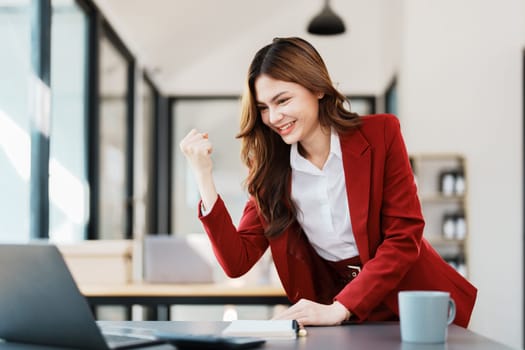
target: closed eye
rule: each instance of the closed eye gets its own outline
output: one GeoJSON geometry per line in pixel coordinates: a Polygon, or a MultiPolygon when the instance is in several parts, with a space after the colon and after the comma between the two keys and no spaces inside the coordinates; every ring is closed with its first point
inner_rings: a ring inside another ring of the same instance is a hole
{"type": "Polygon", "coordinates": [[[281,98],[283,99],[279,99],[275,102],[278,102],[276,103],[280,105],[284,104],[289,101],[290,98],[281,98]]]}

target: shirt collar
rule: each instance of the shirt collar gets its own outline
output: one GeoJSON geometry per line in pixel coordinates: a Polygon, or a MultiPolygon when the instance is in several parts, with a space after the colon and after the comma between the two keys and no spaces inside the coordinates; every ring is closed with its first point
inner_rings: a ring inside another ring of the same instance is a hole
{"type": "MultiPolygon", "coordinates": [[[[312,168],[312,164],[298,152],[298,143],[291,144],[290,155],[290,164],[293,170],[310,172],[312,168]]],[[[330,153],[337,157],[337,158],[342,159],[342,155],[339,137],[336,131],[332,127],[331,131],[330,146],[330,153]]],[[[329,155],[328,159],[330,159],[330,155],[329,155]]]]}
{"type": "Polygon", "coordinates": [[[340,159],[342,159],[342,153],[341,149],[340,140],[337,132],[332,128],[331,131],[331,137],[330,152],[336,156],[340,159]]]}

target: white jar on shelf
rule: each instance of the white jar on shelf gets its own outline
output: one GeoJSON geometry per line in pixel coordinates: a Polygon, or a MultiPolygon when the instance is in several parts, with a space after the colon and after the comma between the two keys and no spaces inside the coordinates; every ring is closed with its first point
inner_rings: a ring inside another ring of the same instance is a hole
{"type": "Polygon", "coordinates": [[[465,191],[465,179],[464,175],[462,171],[458,171],[455,177],[454,187],[454,191],[456,195],[463,195],[465,191]]]}
{"type": "Polygon", "coordinates": [[[455,176],[453,172],[449,170],[448,170],[441,172],[440,179],[440,193],[446,196],[450,196],[454,195],[455,189],[455,176]]]}
{"type": "Polygon", "coordinates": [[[443,220],[443,226],[442,231],[443,229],[443,235],[445,239],[454,239],[456,235],[456,227],[455,218],[453,214],[448,213],[444,215],[443,220]]]}
{"type": "Polygon", "coordinates": [[[456,238],[460,240],[461,240],[465,239],[466,235],[467,228],[466,227],[466,222],[465,218],[463,214],[461,214],[456,217],[455,224],[455,228],[456,238]]]}

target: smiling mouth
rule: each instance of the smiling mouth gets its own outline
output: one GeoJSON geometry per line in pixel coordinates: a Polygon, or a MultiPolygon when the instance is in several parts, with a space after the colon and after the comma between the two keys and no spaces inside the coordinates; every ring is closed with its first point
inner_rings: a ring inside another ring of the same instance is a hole
{"type": "Polygon", "coordinates": [[[279,127],[277,128],[281,131],[284,131],[290,128],[295,122],[296,121],[291,121],[293,122],[290,122],[281,127],[279,127]]]}

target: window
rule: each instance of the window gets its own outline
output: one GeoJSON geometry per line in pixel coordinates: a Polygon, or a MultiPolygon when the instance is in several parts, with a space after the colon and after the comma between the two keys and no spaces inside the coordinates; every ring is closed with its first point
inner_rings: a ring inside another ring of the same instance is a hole
{"type": "Polygon", "coordinates": [[[238,98],[213,98],[177,99],[172,106],[174,119],[173,126],[174,141],[173,146],[174,171],[173,176],[173,210],[172,229],[174,233],[181,234],[204,231],[197,217],[197,206],[200,196],[191,170],[179,148],[179,144],[183,137],[193,128],[203,132],[208,132],[210,140],[213,144],[214,177],[218,191],[230,210],[233,222],[237,225],[248,197],[243,190],[242,184],[247,174],[240,158],[240,140],[234,138],[239,130],[240,103],[238,98]]]}
{"type": "Polygon", "coordinates": [[[130,103],[128,103],[128,95],[133,93],[128,91],[129,81],[130,62],[124,53],[114,45],[114,40],[110,40],[110,33],[107,29],[102,31],[100,42],[99,63],[99,138],[98,145],[99,151],[98,196],[99,200],[97,233],[99,239],[121,239],[131,236],[131,197],[130,188],[131,180],[129,142],[132,131],[130,113],[130,103]]]}
{"type": "Polygon", "coordinates": [[[31,70],[30,15],[30,2],[25,0],[15,1],[0,1],[0,116],[0,241],[20,241],[29,239],[30,207],[30,162],[31,152],[30,147],[29,78],[31,70]]]}
{"type": "Polygon", "coordinates": [[[136,115],[135,126],[134,154],[135,158],[134,193],[134,228],[132,232],[142,234],[151,233],[154,226],[154,212],[152,212],[154,188],[154,170],[153,166],[154,162],[153,143],[153,130],[156,108],[156,92],[151,83],[143,76],[140,82],[139,91],[141,108],[136,115]]]}
{"type": "MultiPolygon", "coordinates": [[[[214,177],[218,192],[225,202],[232,217],[233,223],[237,226],[247,200],[247,194],[244,190],[243,182],[248,174],[240,158],[240,141],[234,137],[239,133],[240,99],[232,96],[231,98],[180,98],[175,100],[173,104],[173,133],[174,137],[173,150],[174,167],[172,193],[173,210],[172,217],[172,229],[175,234],[195,232],[203,232],[202,225],[197,216],[197,207],[200,195],[191,170],[179,148],[179,144],[183,137],[193,128],[203,132],[208,132],[213,146],[214,177]]],[[[364,97],[349,97],[352,111],[362,114],[374,113],[374,97],[362,96],[364,97]]]]}
{"type": "Polygon", "coordinates": [[[50,224],[49,235],[51,240],[60,242],[80,240],[85,238],[89,209],[89,189],[87,181],[87,143],[86,139],[87,69],[88,54],[87,49],[88,27],[88,17],[74,0],[61,0],[52,2],[51,63],[51,88],[52,94],[50,152],[49,169],[49,206],[50,224]]]}

